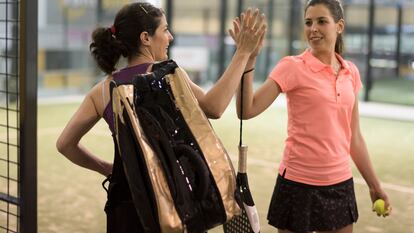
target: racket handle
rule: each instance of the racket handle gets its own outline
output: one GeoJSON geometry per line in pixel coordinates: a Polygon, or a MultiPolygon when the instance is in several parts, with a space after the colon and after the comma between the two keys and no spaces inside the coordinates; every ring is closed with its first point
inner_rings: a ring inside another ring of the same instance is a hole
{"type": "Polygon", "coordinates": [[[239,151],[238,169],[238,172],[241,173],[246,173],[247,165],[247,154],[248,146],[243,144],[238,147],[239,151]]]}

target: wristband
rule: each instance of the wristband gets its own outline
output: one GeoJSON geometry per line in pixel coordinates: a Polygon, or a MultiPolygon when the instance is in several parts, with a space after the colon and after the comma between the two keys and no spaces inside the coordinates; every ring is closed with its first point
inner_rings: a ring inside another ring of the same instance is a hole
{"type": "Polygon", "coordinates": [[[255,70],[255,68],[252,68],[248,70],[243,72],[243,76],[246,74],[255,70]]]}

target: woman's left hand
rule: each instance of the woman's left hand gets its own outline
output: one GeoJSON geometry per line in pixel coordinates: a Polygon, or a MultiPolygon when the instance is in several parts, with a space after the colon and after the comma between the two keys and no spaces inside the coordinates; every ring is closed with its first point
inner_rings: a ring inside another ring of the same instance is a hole
{"type": "Polygon", "coordinates": [[[263,47],[264,43],[264,39],[266,32],[265,33],[261,35],[259,42],[255,50],[251,53],[250,57],[253,58],[257,56],[260,52],[263,47]]]}
{"type": "MultiPolygon", "coordinates": [[[[373,204],[376,200],[380,199],[384,200],[385,204],[385,214],[383,214],[383,218],[384,217],[391,215],[392,209],[392,207],[389,200],[388,196],[382,188],[376,190],[374,189],[370,189],[370,196],[373,204]]],[[[375,211],[374,208],[373,211],[375,211]]]]}
{"type": "MultiPolygon", "coordinates": [[[[233,29],[230,29],[229,31],[230,35],[237,45],[238,41],[237,40],[239,32],[240,32],[240,26],[241,24],[240,19],[241,18],[237,17],[233,20],[233,29]]],[[[250,58],[255,58],[260,52],[263,47],[264,43],[264,39],[266,34],[266,28],[265,31],[260,37],[259,42],[256,47],[254,51],[251,53],[250,58]]],[[[265,27],[267,27],[266,24],[265,27]]]]}
{"type": "Polygon", "coordinates": [[[253,11],[249,8],[238,17],[233,20],[233,29],[229,29],[229,33],[235,43],[237,48],[242,47],[244,42],[245,44],[246,36],[256,38],[252,41],[254,41],[254,45],[250,53],[250,58],[254,58],[258,55],[261,50],[263,46],[264,38],[267,30],[267,26],[264,14],[259,14],[259,10],[257,9],[253,11]]]}

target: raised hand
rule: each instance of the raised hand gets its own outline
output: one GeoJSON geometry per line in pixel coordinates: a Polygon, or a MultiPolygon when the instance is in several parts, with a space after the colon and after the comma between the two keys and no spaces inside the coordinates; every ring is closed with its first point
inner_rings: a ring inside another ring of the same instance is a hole
{"type": "Polygon", "coordinates": [[[233,20],[233,29],[230,29],[229,32],[230,36],[232,37],[236,44],[237,49],[242,52],[246,52],[250,53],[250,56],[253,57],[257,56],[263,46],[264,37],[266,32],[267,26],[264,14],[259,14],[259,10],[257,9],[253,11],[250,7],[240,15],[240,18],[238,17],[233,20]]]}

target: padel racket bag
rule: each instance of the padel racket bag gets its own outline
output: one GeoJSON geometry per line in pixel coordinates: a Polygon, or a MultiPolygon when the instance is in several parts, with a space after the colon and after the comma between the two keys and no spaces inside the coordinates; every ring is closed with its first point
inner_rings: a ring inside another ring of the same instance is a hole
{"type": "Polygon", "coordinates": [[[128,82],[114,81],[111,85],[111,96],[114,115],[116,144],[118,152],[123,161],[125,173],[131,192],[133,202],[140,220],[147,232],[203,232],[225,222],[234,216],[240,214],[240,209],[234,197],[236,186],[235,172],[228,155],[200,107],[190,88],[187,75],[174,61],[170,60],[153,65],[153,72],[146,74],[139,74],[128,82]]]}

